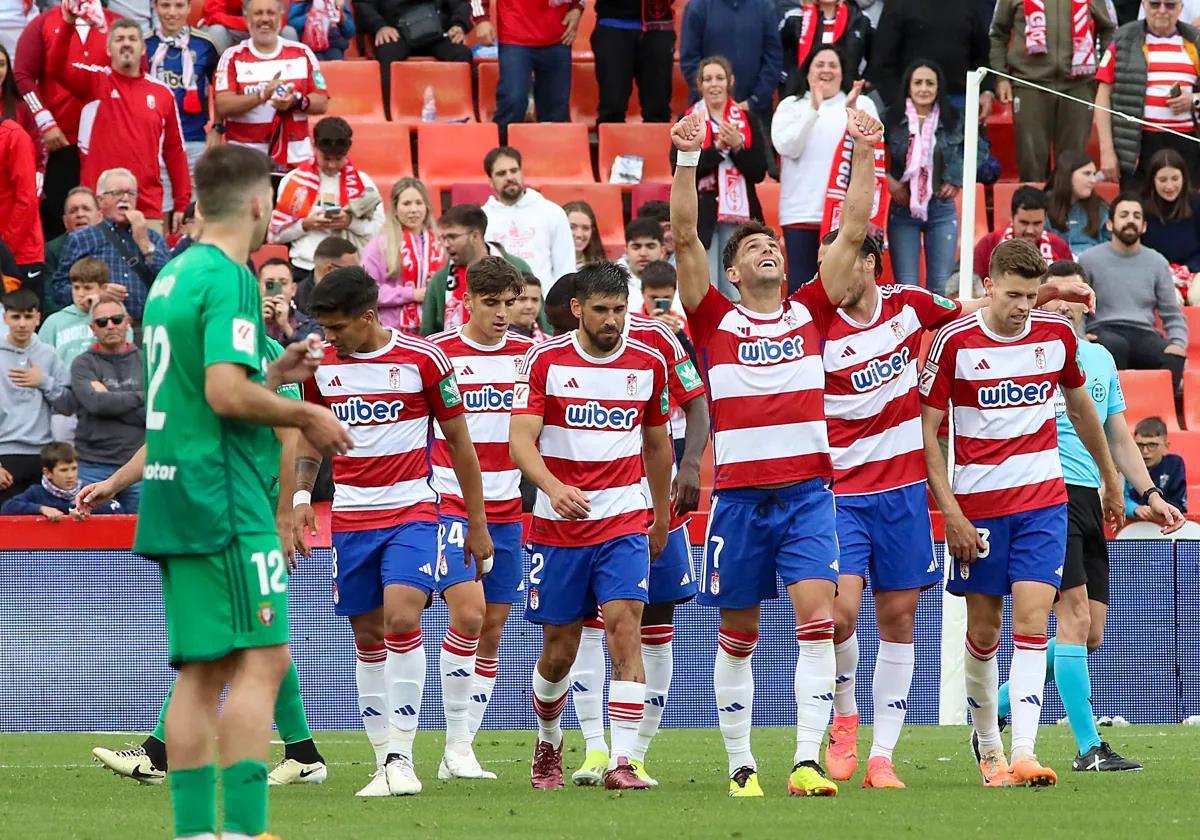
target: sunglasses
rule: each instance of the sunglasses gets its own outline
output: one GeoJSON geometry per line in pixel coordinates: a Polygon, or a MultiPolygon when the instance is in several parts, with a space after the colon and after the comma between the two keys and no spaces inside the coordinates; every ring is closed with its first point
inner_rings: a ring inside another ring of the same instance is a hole
{"type": "Polygon", "coordinates": [[[98,327],[105,328],[111,323],[118,326],[124,323],[126,318],[125,314],[111,316],[94,318],[92,323],[98,327]]]}
{"type": "Polygon", "coordinates": [[[1172,11],[1180,7],[1181,4],[1179,0],[1147,0],[1146,4],[1149,8],[1154,9],[1162,8],[1168,11],[1172,11]]]}

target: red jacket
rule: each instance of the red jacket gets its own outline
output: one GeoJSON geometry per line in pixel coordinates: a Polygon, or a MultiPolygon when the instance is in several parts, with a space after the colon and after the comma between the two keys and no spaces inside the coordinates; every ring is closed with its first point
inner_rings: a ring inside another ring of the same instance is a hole
{"type": "MultiPolygon", "coordinates": [[[[564,33],[563,19],[572,8],[583,10],[584,0],[566,0],[556,3],[551,0],[495,0],[496,9],[493,22],[497,33],[497,38],[500,43],[519,46],[542,47],[560,43],[564,33]]],[[[487,18],[490,0],[471,0],[472,16],[476,21],[487,18]]]]}
{"type": "MultiPolygon", "coordinates": [[[[55,127],[61,129],[71,144],[76,144],[82,102],[65,89],[50,71],[48,52],[52,41],[60,29],[69,29],[62,17],[61,8],[56,6],[29,21],[18,40],[12,71],[18,91],[32,111],[38,126],[43,133],[55,127]]],[[[72,62],[107,64],[106,34],[85,27],[82,38],[77,36],[71,40],[68,56],[72,62]]],[[[110,24],[121,16],[105,9],[106,19],[110,24]]]]}
{"type": "Polygon", "coordinates": [[[108,168],[123,167],[129,169],[138,181],[137,209],[150,219],[162,219],[163,193],[159,161],[160,153],[171,179],[174,210],[182,212],[191,199],[190,173],[173,92],[168,86],[141,73],[135,77],[124,76],[112,70],[108,63],[100,66],[68,61],[67,56],[74,33],[62,30],[50,45],[49,60],[63,85],[76,96],[87,103],[80,123],[81,183],[94,189],[99,175],[108,168]]]}
{"type": "Polygon", "coordinates": [[[44,241],[38,215],[39,207],[34,144],[25,130],[14,120],[0,118],[0,157],[5,163],[0,169],[0,237],[11,250],[18,265],[36,264],[45,261],[44,241]]]}
{"type": "Polygon", "coordinates": [[[248,29],[243,12],[243,0],[204,0],[201,22],[203,26],[221,25],[228,29],[247,33],[248,29]]]}

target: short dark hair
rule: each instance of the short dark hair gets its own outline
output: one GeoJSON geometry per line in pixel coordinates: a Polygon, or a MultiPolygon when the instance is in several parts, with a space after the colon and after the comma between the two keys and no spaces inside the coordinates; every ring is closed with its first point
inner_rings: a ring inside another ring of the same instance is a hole
{"type": "MultiPolygon", "coordinates": [[[[868,233],[864,238],[859,250],[859,258],[874,256],[874,274],[877,280],[882,275],[882,249],[878,238],[868,233]]],[[[830,246],[837,240],[839,229],[835,228],[822,236],[819,243],[824,246],[830,246]]]]}
{"type": "Polygon", "coordinates": [[[317,121],[313,129],[313,142],[315,147],[327,153],[337,155],[346,154],[351,147],[353,135],[353,129],[346,120],[338,116],[326,116],[317,121]]]}
{"type": "Polygon", "coordinates": [[[370,309],[375,309],[378,304],[378,286],[362,267],[356,266],[336,268],[314,287],[310,299],[310,310],[315,317],[321,314],[341,313],[356,317],[370,309]]]}
{"type": "Polygon", "coordinates": [[[1133,431],[1134,435],[1149,437],[1167,437],[1168,433],[1168,429],[1164,421],[1159,416],[1152,416],[1143,419],[1137,423],[1133,431]]]}
{"type": "Polygon", "coordinates": [[[21,312],[41,311],[38,295],[29,288],[19,288],[3,296],[1,303],[6,311],[21,312]]]}
{"type": "Polygon", "coordinates": [[[574,297],[582,302],[590,298],[599,296],[628,297],[630,273],[625,267],[610,261],[601,261],[583,266],[574,274],[574,297]]]}
{"type": "Polygon", "coordinates": [[[451,207],[445,211],[439,220],[439,226],[444,227],[454,226],[464,228],[468,230],[478,231],[481,235],[485,232],[488,224],[487,216],[477,204],[459,204],[451,207]]]}
{"type": "Polygon", "coordinates": [[[1048,197],[1043,189],[1029,185],[1023,185],[1014,191],[1010,204],[1010,212],[1013,216],[1020,210],[1047,210],[1049,205],[1048,197]]]}
{"type": "Polygon", "coordinates": [[[40,451],[40,458],[42,469],[52,470],[60,463],[72,463],[78,460],[76,451],[72,443],[57,441],[44,445],[40,451]]]}
{"type": "Polygon", "coordinates": [[[526,286],[535,286],[541,289],[542,285],[540,279],[530,272],[524,270],[521,274],[526,286]]]}
{"type": "Polygon", "coordinates": [[[1123,190],[1114,198],[1109,207],[1110,213],[1110,219],[1114,217],[1118,206],[1122,203],[1130,202],[1138,204],[1140,209],[1145,213],[1145,202],[1142,196],[1136,192],[1127,190],[1123,190]]]}
{"type": "Polygon", "coordinates": [[[678,284],[676,269],[664,260],[657,260],[648,264],[641,272],[640,278],[643,289],[649,288],[662,289],[668,288],[676,289],[678,284]]]}
{"type": "Polygon", "coordinates": [[[544,303],[545,307],[559,307],[569,305],[571,299],[575,297],[576,287],[576,273],[572,272],[564,275],[557,280],[545,294],[544,303]]]}
{"type": "Polygon", "coordinates": [[[110,270],[108,264],[101,260],[94,257],[82,257],[73,263],[68,272],[69,283],[94,283],[102,286],[107,284],[110,280],[110,270]]]}
{"type": "Polygon", "coordinates": [[[525,281],[520,271],[501,256],[486,256],[467,268],[467,290],[470,295],[499,295],[506,291],[511,291],[518,297],[524,289],[525,281]]]}
{"type": "Polygon", "coordinates": [[[661,244],[665,241],[661,225],[657,220],[646,217],[638,217],[630,221],[625,228],[625,243],[638,239],[651,238],[661,244]]]}
{"type": "Polygon", "coordinates": [[[1045,277],[1058,277],[1056,278],[1077,276],[1086,281],[1089,275],[1084,267],[1074,260],[1056,260],[1049,265],[1046,271],[1045,277]]]}
{"type": "Polygon", "coordinates": [[[522,156],[519,150],[510,146],[498,146],[488,151],[484,158],[483,164],[486,175],[490,178],[492,174],[492,170],[497,160],[501,157],[509,157],[516,161],[519,167],[523,165],[522,156]]]}
{"type": "Polygon", "coordinates": [[[331,235],[326,237],[319,243],[314,251],[314,260],[335,261],[345,256],[358,253],[357,247],[350,241],[338,236],[331,235]]]}
{"type": "Polygon", "coordinates": [[[655,199],[644,202],[639,208],[636,214],[636,218],[648,218],[653,219],[661,224],[670,222],[670,206],[667,201],[655,199]]]}
{"type": "Polygon", "coordinates": [[[993,280],[1001,274],[1013,274],[1027,279],[1042,278],[1046,271],[1046,263],[1038,249],[1024,239],[1015,238],[1000,243],[993,251],[989,263],[989,275],[993,280]]]}
{"type": "Polygon", "coordinates": [[[740,246],[744,240],[754,235],[765,234],[773,239],[778,238],[775,230],[769,226],[759,221],[752,221],[739,224],[728,241],[722,253],[722,268],[727,268],[733,264],[740,246]]]}
{"type": "Polygon", "coordinates": [[[280,257],[273,257],[266,260],[258,266],[257,274],[261,277],[263,270],[269,267],[279,266],[283,266],[287,268],[294,278],[294,268],[288,260],[280,257]]]}
{"type": "Polygon", "coordinates": [[[272,165],[267,156],[257,149],[235,144],[221,144],[208,149],[197,161],[193,175],[193,189],[199,212],[206,219],[217,219],[229,216],[239,210],[252,190],[265,186],[269,188],[272,165]]]}

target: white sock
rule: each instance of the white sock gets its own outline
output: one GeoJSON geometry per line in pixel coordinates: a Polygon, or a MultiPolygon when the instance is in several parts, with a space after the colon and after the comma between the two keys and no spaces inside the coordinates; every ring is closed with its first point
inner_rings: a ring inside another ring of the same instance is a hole
{"type": "Polygon", "coordinates": [[[539,727],[538,737],[540,741],[547,742],[557,750],[562,742],[561,716],[566,702],[569,683],[569,677],[556,682],[545,680],[536,665],[532,674],[533,704],[539,727]]]}
{"type": "Polygon", "coordinates": [[[386,759],[389,733],[388,723],[389,719],[385,675],[385,664],[387,657],[387,647],[381,644],[377,646],[357,646],[355,675],[360,715],[364,729],[375,753],[377,766],[382,767],[386,759]]]}
{"type": "Polygon", "coordinates": [[[1013,634],[1014,650],[1009,676],[1009,687],[1012,719],[1011,754],[1012,761],[1033,754],[1042,707],[1047,657],[1047,639],[1046,635],[1028,636],[1013,634]]]}
{"type": "Polygon", "coordinates": [[[872,744],[869,757],[883,756],[890,761],[906,717],[907,701],[913,675],[915,658],[914,645],[881,641],[875,664],[872,685],[874,723],[872,744]]]}
{"type": "Polygon", "coordinates": [[[479,638],[467,636],[449,627],[445,635],[440,652],[440,667],[442,696],[446,725],[446,746],[469,743],[471,736],[469,725],[470,694],[474,678],[476,654],[479,638]]]}
{"type": "MultiPolygon", "coordinates": [[[[794,762],[818,761],[820,746],[830,719],[830,712],[834,697],[837,662],[833,644],[834,624],[832,618],[804,623],[796,628],[797,643],[799,651],[795,670],[794,687],[797,710],[796,748],[794,762]]],[[[857,641],[852,635],[855,645],[855,659],[857,659],[857,641]]]]}
{"type": "Polygon", "coordinates": [[[642,721],[646,692],[646,684],[624,680],[613,680],[610,686],[608,708],[612,749],[609,762],[609,770],[614,768],[619,757],[631,758],[637,742],[639,729],[642,721]]]}
{"type": "Polygon", "coordinates": [[[475,660],[475,668],[474,677],[471,687],[468,721],[469,735],[472,742],[479,729],[494,689],[498,667],[498,658],[482,658],[477,656],[475,660]]]}
{"type": "Polygon", "coordinates": [[[608,754],[608,746],[605,740],[604,719],[604,687],[606,671],[605,654],[603,644],[604,628],[584,625],[581,635],[581,641],[570,675],[571,699],[588,751],[599,750],[608,754]]]}
{"type": "MultiPolygon", "coordinates": [[[[967,700],[971,715],[972,724],[977,735],[981,753],[1002,746],[997,718],[999,680],[997,663],[995,659],[998,643],[987,650],[974,645],[968,633],[966,640],[966,653],[964,665],[967,700]]],[[[1041,676],[1044,681],[1044,669],[1041,676]]]]}
{"type": "Polygon", "coordinates": [[[412,759],[412,751],[418,723],[426,672],[426,664],[422,633],[419,628],[408,633],[386,635],[387,657],[385,668],[389,714],[389,735],[387,751],[412,759]]]}
{"type": "Polygon", "coordinates": [[[673,625],[649,625],[642,628],[642,655],[646,678],[646,696],[642,719],[632,757],[637,760],[644,761],[651,742],[660,726],[666,703],[673,671],[673,652],[672,647],[673,625]]]}
{"type": "Polygon", "coordinates": [[[714,686],[720,729],[727,750],[730,776],[739,768],[746,766],[756,768],[756,763],[750,748],[751,721],[754,692],[754,683],[751,661],[758,638],[758,633],[747,634],[721,629],[718,634],[718,647],[714,667],[714,686]]]}
{"type": "Polygon", "coordinates": [[[856,675],[859,659],[859,648],[856,632],[834,646],[836,666],[836,681],[833,704],[834,714],[840,717],[858,715],[858,709],[855,696],[856,682],[856,675]]]}

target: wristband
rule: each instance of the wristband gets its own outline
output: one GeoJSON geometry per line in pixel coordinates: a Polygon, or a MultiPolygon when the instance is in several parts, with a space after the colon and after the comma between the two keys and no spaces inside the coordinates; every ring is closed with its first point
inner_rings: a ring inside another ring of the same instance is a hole
{"type": "Polygon", "coordinates": [[[299,490],[293,494],[293,507],[311,504],[311,491],[299,490]]]}
{"type": "Polygon", "coordinates": [[[298,93],[296,97],[296,105],[293,107],[302,112],[308,112],[310,105],[310,100],[307,95],[298,93]]]}
{"type": "Polygon", "coordinates": [[[1162,489],[1154,485],[1153,485],[1141,494],[1141,503],[1144,505],[1149,505],[1151,499],[1154,494],[1157,494],[1165,500],[1165,494],[1162,489]]]}
{"type": "Polygon", "coordinates": [[[701,155],[701,151],[678,151],[676,160],[677,166],[693,167],[697,167],[701,155]]]}

